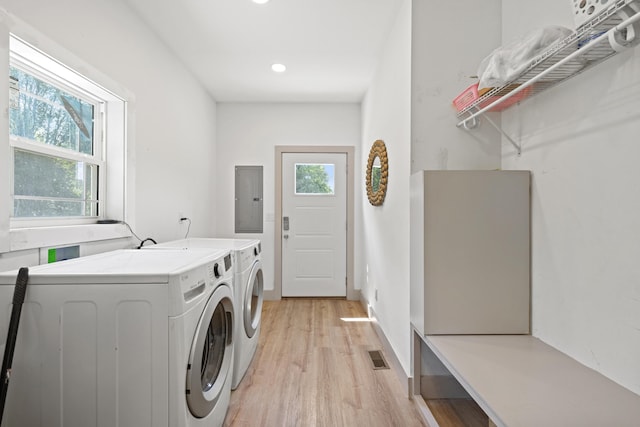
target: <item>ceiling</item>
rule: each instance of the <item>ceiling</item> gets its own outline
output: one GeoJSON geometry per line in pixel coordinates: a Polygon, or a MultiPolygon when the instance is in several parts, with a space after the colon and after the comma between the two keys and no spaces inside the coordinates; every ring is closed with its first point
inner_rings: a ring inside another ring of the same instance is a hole
{"type": "Polygon", "coordinates": [[[401,0],[272,0],[262,5],[246,0],[124,0],[195,75],[218,102],[360,102],[371,80],[379,55],[397,14],[401,0]],[[283,73],[276,73],[271,70],[272,63],[283,63],[288,69],[283,73]]]}

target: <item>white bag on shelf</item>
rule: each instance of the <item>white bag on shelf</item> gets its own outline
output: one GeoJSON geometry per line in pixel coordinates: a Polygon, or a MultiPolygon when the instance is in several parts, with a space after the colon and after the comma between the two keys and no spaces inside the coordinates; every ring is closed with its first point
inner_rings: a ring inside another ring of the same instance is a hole
{"type": "Polygon", "coordinates": [[[570,29],[559,26],[548,26],[528,33],[522,38],[496,49],[481,62],[478,69],[479,89],[504,86],[518,77],[531,63],[537,56],[554,43],[567,37],[574,32],[570,29]]]}

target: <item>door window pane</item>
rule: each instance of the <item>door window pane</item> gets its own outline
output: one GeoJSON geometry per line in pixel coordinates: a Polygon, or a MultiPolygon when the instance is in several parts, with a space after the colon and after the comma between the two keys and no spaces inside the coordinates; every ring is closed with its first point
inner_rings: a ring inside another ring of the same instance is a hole
{"type": "Polygon", "coordinates": [[[295,163],[295,194],[308,194],[333,195],[335,188],[335,164],[319,164],[295,163]]]}
{"type": "Polygon", "coordinates": [[[14,217],[50,217],[73,216],[97,216],[98,165],[60,158],[37,154],[21,150],[14,150],[14,217]]]}

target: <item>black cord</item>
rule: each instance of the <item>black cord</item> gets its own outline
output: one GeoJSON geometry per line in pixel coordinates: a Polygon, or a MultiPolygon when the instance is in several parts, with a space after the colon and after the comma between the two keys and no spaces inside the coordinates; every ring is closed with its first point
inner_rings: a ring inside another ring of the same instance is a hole
{"type": "Polygon", "coordinates": [[[133,235],[136,239],[137,238],[141,243],[143,239],[141,239],[133,230],[129,224],[125,221],[121,221],[123,224],[127,226],[129,230],[133,235]]]}
{"type": "Polygon", "coordinates": [[[144,243],[150,241],[154,243],[154,244],[158,244],[157,243],[153,238],[146,238],[140,242],[140,244],[137,248],[137,249],[141,249],[143,247],[144,243]]]}
{"type": "Polygon", "coordinates": [[[137,246],[137,249],[141,249],[143,246],[145,242],[150,241],[154,243],[154,244],[158,244],[157,243],[154,239],[149,237],[144,239],[141,239],[133,230],[129,224],[125,221],[121,221],[123,224],[127,226],[129,230],[140,242],[139,246],[137,246]]]}
{"type": "Polygon", "coordinates": [[[180,221],[185,221],[185,220],[189,222],[187,230],[184,238],[186,239],[189,233],[189,232],[191,225],[191,220],[189,218],[185,217],[184,217],[180,219],[182,220],[180,221]]]}

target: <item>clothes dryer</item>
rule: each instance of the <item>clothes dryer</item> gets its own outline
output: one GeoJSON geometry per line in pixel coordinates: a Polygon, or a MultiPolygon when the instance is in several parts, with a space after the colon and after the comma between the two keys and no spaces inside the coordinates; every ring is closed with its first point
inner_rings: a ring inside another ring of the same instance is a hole
{"type": "Polygon", "coordinates": [[[234,337],[235,341],[234,358],[234,368],[232,386],[232,390],[236,389],[245,375],[256,352],[259,340],[263,299],[263,274],[261,260],[262,249],[260,239],[194,238],[190,238],[152,245],[146,248],[153,249],[179,248],[186,249],[196,249],[208,248],[212,250],[230,250],[232,255],[234,275],[234,292],[236,309],[239,318],[235,325],[234,337]]]}
{"type": "MultiPolygon", "coordinates": [[[[6,425],[19,426],[73,427],[96,426],[160,426],[179,427],[222,426],[228,408],[233,368],[233,335],[234,313],[231,261],[228,251],[158,251],[120,250],[31,268],[14,357],[11,385],[4,416],[6,425]]],[[[0,342],[5,342],[12,294],[17,272],[0,273],[0,342]]]]}

